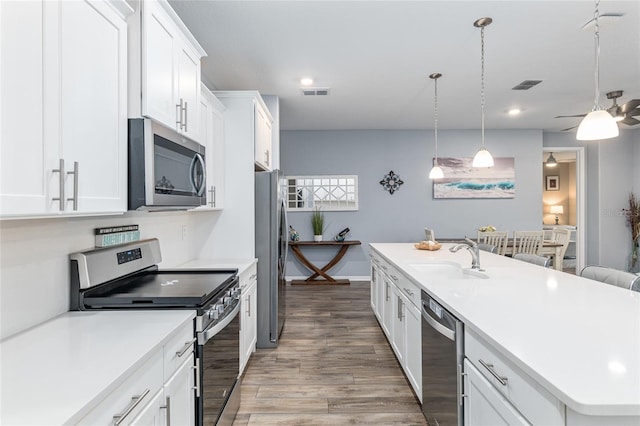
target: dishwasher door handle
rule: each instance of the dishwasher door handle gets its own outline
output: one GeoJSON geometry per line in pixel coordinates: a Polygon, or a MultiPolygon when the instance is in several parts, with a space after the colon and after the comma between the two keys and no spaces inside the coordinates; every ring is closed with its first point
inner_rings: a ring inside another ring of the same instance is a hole
{"type": "Polygon", "coordinates": [[[441,324],[431,317],[427,311],[426,311],[424,305],[422,308],[422,316],[425,321],[434,329],[439,333],[446,337],[451,341],[455,341],[455,331],[448,328],[441,324]]]}

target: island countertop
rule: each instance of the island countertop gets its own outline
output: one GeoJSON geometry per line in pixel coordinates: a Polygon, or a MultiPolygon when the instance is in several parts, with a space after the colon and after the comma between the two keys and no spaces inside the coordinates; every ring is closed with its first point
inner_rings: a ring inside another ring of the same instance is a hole
{"type": "Polygon", "coordinates": [[[613,286],[486,252],[481,252],[481,264],[488,279],[466,279],[436,280],[411,264],[447,262],[455,263],[465,268],[471,266],[471,256],[465,249],[452,254],[449,249],[453,244],[444,243],[439,251],[418,250],[410,243],[371,243],[372,248],[464,322],[466,327],[474,330],[499,350],[511,361],[574,411],[587,415],[640,416],[640,293],[613,286]]]}

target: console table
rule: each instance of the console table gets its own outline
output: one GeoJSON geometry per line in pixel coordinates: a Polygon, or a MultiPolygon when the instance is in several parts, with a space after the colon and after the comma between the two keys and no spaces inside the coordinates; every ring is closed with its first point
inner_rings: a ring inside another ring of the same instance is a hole
{"type": "Polygon", "coordinates": [[[350,246],[361,245],[361,242],[356,240],[350,240],[341,242],[331,241],[322,241],[318,242],[312,241],[290,241],[289,245],[297,259],[304,265],[314,273],[305,280],[294,280],[290,283],[294,285],[323,284],[340,285],[350,285],[349,279],[339,279],[337,280],[330,276],[327,272],[341,260],[350,246]],[[301,251],[302,246],[332,246],[339,247],[338,251],[331,261],[329,261],[324,267],[319,268],[308,260],[301,251]]]}

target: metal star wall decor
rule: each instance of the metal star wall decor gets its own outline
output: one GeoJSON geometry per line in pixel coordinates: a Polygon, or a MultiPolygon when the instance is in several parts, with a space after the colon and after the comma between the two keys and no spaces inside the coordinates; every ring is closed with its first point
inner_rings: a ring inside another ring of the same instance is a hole
{"type": "Polygon", "coordinates": [[[399,176],[392,171],[391,171],[379,182],[383,187],[383,189],[388,191],[391,194],[398,190],[403,183],[404,183],[399,176]]]}

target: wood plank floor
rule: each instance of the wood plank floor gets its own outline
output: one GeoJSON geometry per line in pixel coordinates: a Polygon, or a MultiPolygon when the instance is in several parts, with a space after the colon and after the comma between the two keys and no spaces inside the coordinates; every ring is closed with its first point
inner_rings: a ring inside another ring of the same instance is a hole
{"type": "Polygon", "coordinates": [[[426,425],[420,406],[370,308],[368,282],[354,282],[348,286],[330,286],[316,285],[287,287],[287,318],[279,347],[275,349],[258,349],[253,355],[245,372],[241,389],[241,405],[233,425],[355,425],[359,424],[378,425],[426,425]]]}

